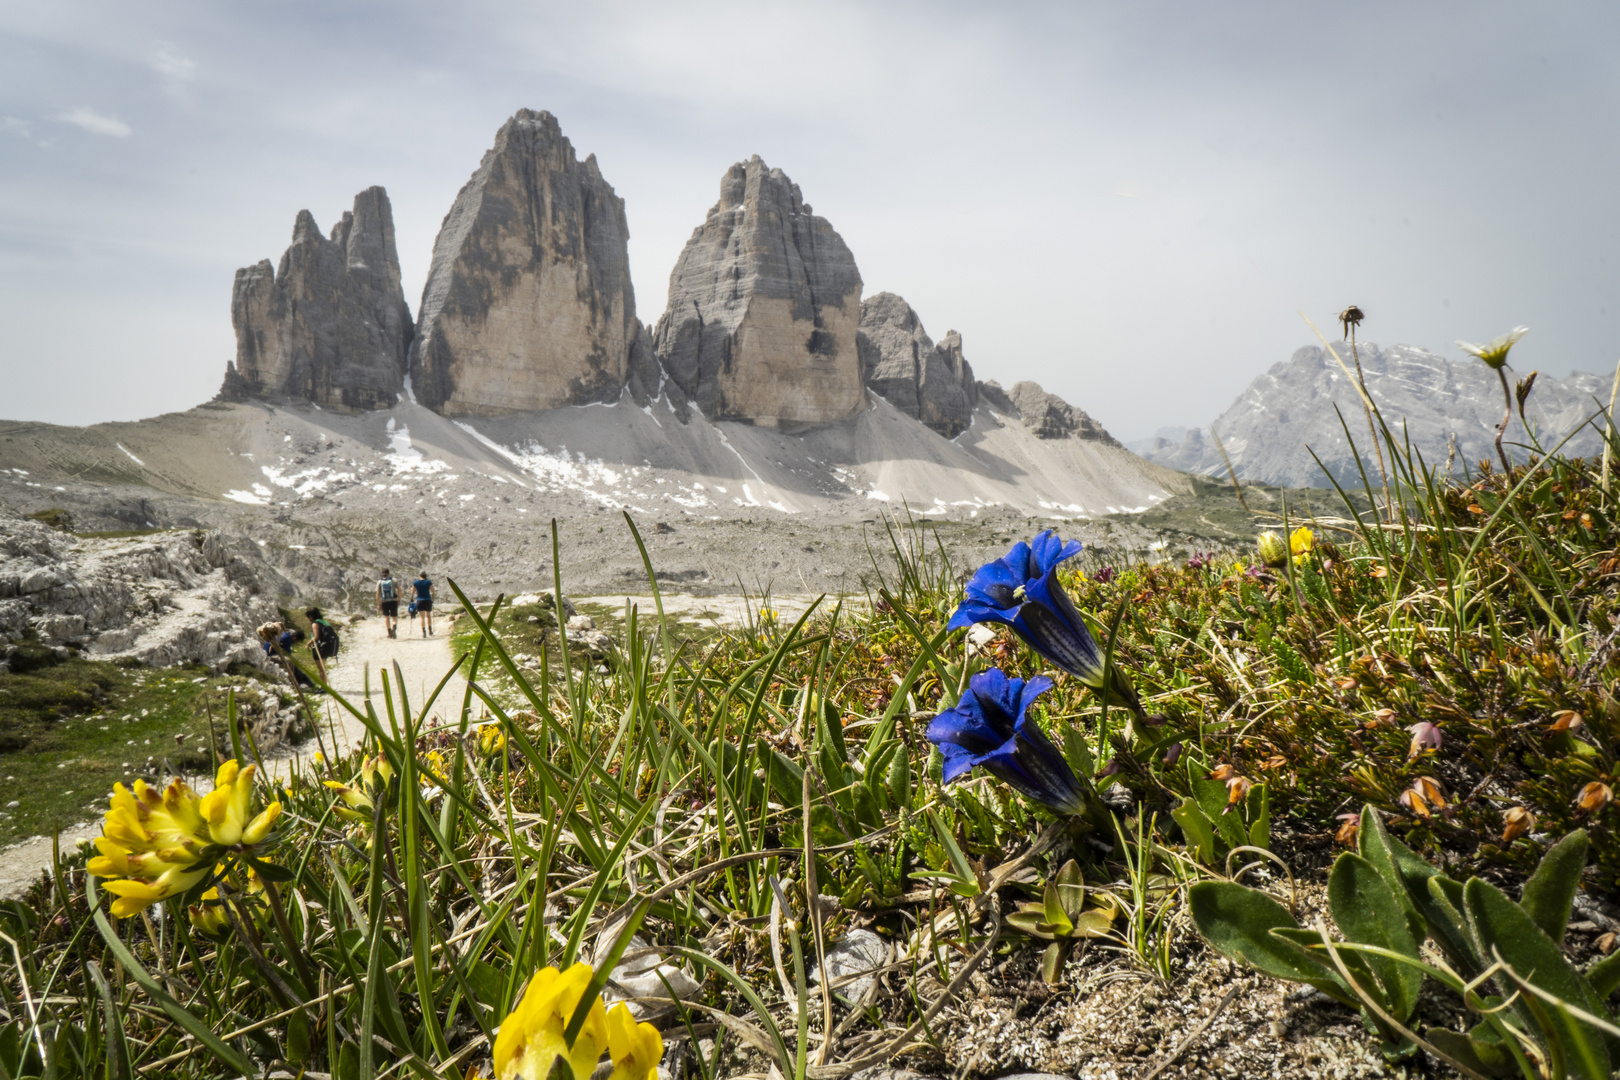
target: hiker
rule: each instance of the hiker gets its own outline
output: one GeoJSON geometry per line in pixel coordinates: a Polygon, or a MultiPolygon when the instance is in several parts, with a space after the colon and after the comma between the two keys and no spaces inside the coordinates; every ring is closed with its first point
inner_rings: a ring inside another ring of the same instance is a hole
{"type": "Polygon", "coordinates": [[[379,610],[383,616],[388,637],[393,638],[397,637],[397,629],[399,602],[398,588],[390,569],[384,568],[377,586],[376,595],[379,610]]]}
{"type": "Polygon", "coordinates": [[[339,638],[335,629],[323,616],[319,607],[312,607],[304,612],[309,621],[315,636],[310,648],[311,654],[323,682],[329,682],[325,661],[336,657],[339,650],[339,638]]]}
{"type": "Polygon", "coordinates": [[[414,609],[418,615],[423,637],[433,633],[432,621],[433,583],[422,569],[418,578],[411,583],[415,594],[413,603],[414,609]]]}
{"type": "Polygon", "coordinates": [[[304,671],[291,661],[292,651],[296,646],[306,640],[307,634],[295,627],[283,628],[276,640],[277,654],[284,659],[296,685],[313,687],[314,683],[304,671]]]}

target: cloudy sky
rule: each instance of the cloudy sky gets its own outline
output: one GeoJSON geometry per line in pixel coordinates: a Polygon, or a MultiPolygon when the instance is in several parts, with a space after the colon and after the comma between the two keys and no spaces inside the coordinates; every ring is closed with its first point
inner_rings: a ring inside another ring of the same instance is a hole
{"type": "Polygon", "coordinates": [[[730,163],[756,153],[788,172],[854,251],[868,290],[902,293],[936,337],[955,327],[980,378],[1033,378],[1089,411],[1123,439],[1212,420],[1254,376],[1313,339],[1300,310],[1324,328],[1351,301],[1368,311],[1363,337],[1460,355],[1454,344],[1529,323],[1515,367],[1610,372],[1620,351],[1618,195],[1620,8],[1590,3],[1186,3],[1034,4],[341,2],[0,3],[0,416],[71,423],[133,418],[190,407],[214,394],[234,346],[228,305],[234,269],[282,252],[300,207],[328,228],[361,188],[382,183],[392,196],[407,294],[415,310],[439,222],[501,122],[518,107],[547,108],[626,200],[639,310],[650,323],[663,308],[670,268],[730,163]]]}

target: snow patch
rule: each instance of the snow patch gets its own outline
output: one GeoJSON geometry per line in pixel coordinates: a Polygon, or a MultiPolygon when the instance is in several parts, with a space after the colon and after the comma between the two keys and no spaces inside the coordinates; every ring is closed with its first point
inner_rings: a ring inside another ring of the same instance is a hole
{"type": "Polygon", "coordinates": [[[115,446],[131,460],[143,468],[145,468],[144,462],[121,444],[115,441],[115,446]]]}

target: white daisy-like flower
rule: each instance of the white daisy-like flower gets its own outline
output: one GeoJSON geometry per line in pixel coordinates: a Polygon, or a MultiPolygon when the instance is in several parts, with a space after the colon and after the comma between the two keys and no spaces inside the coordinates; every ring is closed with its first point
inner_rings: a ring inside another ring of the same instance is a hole
{"type": "Polygon", "coordinates": [[[1528,331],[1528,327],[1520,325],[1491,340],[1483,346],[1461,341],[1457,342],[1458,346],[1466,352],[1478,358],[1493,370],[1499,370],[1505,365],[1509,351],[1528,331]]]}

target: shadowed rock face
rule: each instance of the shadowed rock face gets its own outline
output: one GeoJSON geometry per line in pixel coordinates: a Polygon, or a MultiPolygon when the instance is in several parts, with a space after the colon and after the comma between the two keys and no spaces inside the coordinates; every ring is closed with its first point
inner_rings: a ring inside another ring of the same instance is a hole
{"type": "Polygon", "coordinates": [[[627,256],[628,229],[622,200],[602,177],[593,154],[581,164],[551,113],[520,110],[499,129],[493,146],[455,200],[440,229],[422,301],[410,369],[418,401],[447,415],[490,415],[616,400],[625,388],[639,329],[627,256]]]}
{"type": "Polygon", "coordinates": [[[228,368],[222,397],[285,396],[308,399],[322,406],[356,411],[393,405],[400,388],[413,325],[402,293],[390,203],[383,187],[372,187],[357,195],[353,207],[325,238],[307,209],[297,215],[292,243],[274,271],[268,259],[237,271],[232,298],[232,319],[237,337],[237,358],[228,368]]]}
{"type": "Polygon", "coordinates": [[[858,343],[867,385],[907,414],[948,438],[954,438],[970,426],[972,410],[978,403],[978,389],[971,369],[962,352],[960,335],[953,330],[937,345],[930,340],[915,311],[901,297],[885,291],[862,301],[858,343]]]}
{"type": "Polygon", "coordinates": [[[757,156],[731,167],[722,180],[719,200],[687,243],[671,275],[668,307],[653,333],[654,351],[670,379],[712,419],[748,420],[765,426],[827,423],[854,415],[866,407],[860,358],[856,341],[862,282],[851,252],[826,220],[813,215],[797,187],[780,169],[770,169],[757,156]]]}

